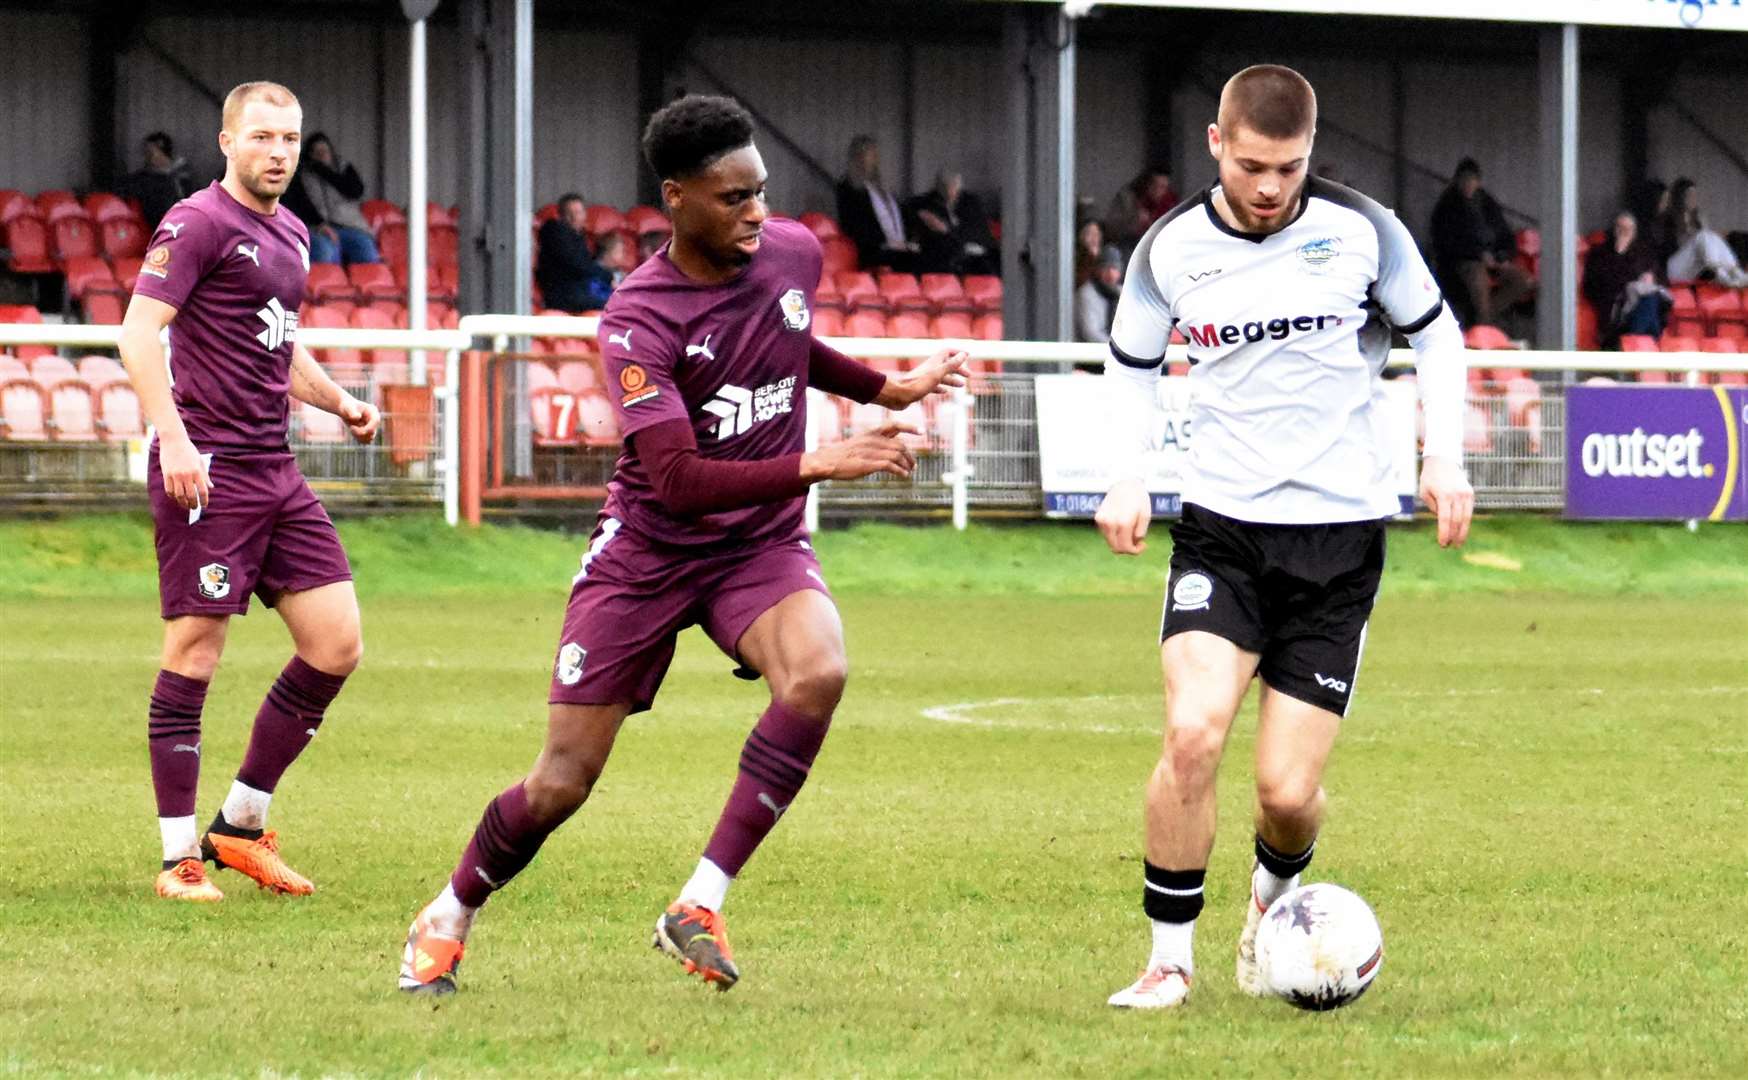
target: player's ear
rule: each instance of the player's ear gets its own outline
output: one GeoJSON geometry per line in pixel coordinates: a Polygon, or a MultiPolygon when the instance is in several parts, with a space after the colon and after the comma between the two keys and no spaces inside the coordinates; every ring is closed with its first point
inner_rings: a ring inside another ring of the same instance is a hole
{"type": "Polygon", "coordinates": [[[664,204],[671,210],[677,210],[683,200],[683,190],[681,184],[676,180],[669,178],[661,181],[661,193],[664,204]]]}
{"type": "Polygon", "coordinates": [[[1210,154],[1217,162],[1220,158],[1221,144],[1220,131],[1217,123],[1210,123],[1207,130],[1208,148],[1210,154]]]}
{"type": "Polygon", "coordinates": [[[227,130],[221,128],[218,137],[218,141],[221,152],[227,160],[231,158],[232,154],[232,142],[230,134],[227,130]]]}

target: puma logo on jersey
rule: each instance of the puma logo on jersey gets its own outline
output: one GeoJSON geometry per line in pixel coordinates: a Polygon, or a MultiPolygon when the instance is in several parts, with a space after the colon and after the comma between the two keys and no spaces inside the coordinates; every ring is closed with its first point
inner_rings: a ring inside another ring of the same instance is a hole
{"type": "Polygon", "coordinates": [[[172,239],[179,238],[179,234],[186,223],[164,223],[163,228],[170,233],[172,239]]]}
{"type": "Polygon", "coordinates": [[[711,335],[707,335],[703,343],[699,345],[688,344],[685,349],[687,357],[702,355],[707,359],[714,360],[716,355],[709,349],[711,335]]]}
{"type": "Polygon", "coordinates": [[[627,352],[631,351],[630,339],[632,330],[628,328],[623,334],[616,335],[610,334],[608,338],[609,344],[620,344],[627,352]]]}
{"type": "Polygon", "coordinates": [[[269,352],[278,350],[286,341],[294,339],[300,313],[293,311],[287,311],[276,297],[270,297],[267,305],[255,313],[264,323],[266,328],[255,336],[269,352]]]}
{"type": "Polygon", "coordinates": [[[239,243],[236,250],[237,254],[242,255],[248,258],[258,267],[260,266],[259,255],[260,244],[252,246],[239,243]]]}
{"type": "Polygon", "coordinates": [[[1349,688],[1347,682],[1337,679],[1325,677],[1321,674],[1314,673],[1316,680],[1320,686],[1328,689],[1332,689],[1340,693],[1347,693],[1349,688]]]}
{"type": "Polygon", "coordinates": [[[1344,318],[1337,315],[1302,315],[1277,317],[1262,321],[1251,321],[1240,324],[1227,324],[1219,326],[1209,322],[1199,326],[1174,322],[1174,327],[1180,329],[1193,345],[1204,348],[1262,341],[1265,337],[1272,340],[1283,340],[1295,332],[1321,331],[1327,325],[1341,326],[1344,318]]]}

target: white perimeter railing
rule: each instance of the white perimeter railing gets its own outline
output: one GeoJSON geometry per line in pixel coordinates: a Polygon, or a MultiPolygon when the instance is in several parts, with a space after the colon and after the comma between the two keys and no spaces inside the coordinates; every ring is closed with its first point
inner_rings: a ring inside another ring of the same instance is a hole
{"type": "MultiPolygon", "coordinates": [[[[498,352],[509,351],[510,338],[596,338],[600,320],[596,317],[523,316],[488,314],[462,317],[456,330],[380,330],[299,328],[297,341],[309,348],[396,349],[409,351],[411,381],[416,385],[425,384],[425,350],[446,352],[443,385],[433,388],[433,398],[446,403],[441,409],[445,517],[452,525],[459,521],[459,409],[452,407],[459,388],[461,351],[482,347],[498,352]]],[[[1470,353],[1470,367],[1507,367],[1525,370],[1589,372],[1662,371],[1684,374],[1686,383],[1697,384],[1703,372],[1748,372],[1748,355],[1683,352],[1634,353],[1503,350],[1470,353]]],[[[962,348],[975,359],[1025,365],[1103,364],[1110,352],[1105,344],[946,339],[826,338],[827,342],[847,355],[868,359],[915,359],[948,347],[962,348]]],[[[15,344],[116,349],[121,327],[55,324],[0,324],[0,352],[15,344]]],[[[969,392],[961,389],[952,393],[951,463],[941,480],[951,486],[954,526],[964,529],[968,515],[969,392]]],[[[1391,351],[1388,367],[1407,370],[1414,366],[1413,350],[1399,349],[1391,351]]],[[[1167,352],[1168,363],[1188,360],[1186,347],[1176,344],[1167,352]]],[[[817,516],[817,496],[809,496],[809,519],[817,516]]]]}

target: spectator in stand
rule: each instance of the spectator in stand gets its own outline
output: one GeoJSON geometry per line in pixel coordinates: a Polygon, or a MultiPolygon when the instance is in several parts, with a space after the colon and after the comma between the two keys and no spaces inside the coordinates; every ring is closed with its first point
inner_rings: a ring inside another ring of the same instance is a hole
{"type": "Polygon", "coordinates": [[[586,207],[581,194],[567,193],[558,200],[559,215],[541,225],[538,236],[539,248],[536,276],[546,306],[575,314],[603,309],[613,289],[612,272],[601,265],[590,251],[586,230],[586,207]]]}
{"type": "Polygon", "coordinates": [[[616,287],[637,264],[635,254],[622,233],[616,231],[607,233],[600,238],[595,255],[596,261],[608,272],[611,285],[616,287]]]}
{"type": "Polygon", "coordinates": [[[1101,223],[1095,219],[1082,220],[1077,230],[1073,274],[1073,284],[1077,289],[1093,277],[1106,244],[1101,223]]]}
{"type": "Polygon", "coordinates": [[[175,155],[172,140],[168,134],[158,131],[147,135],[143,141],[143,165],[141,169],[124,177],[118,185],[118,194],[138,200],[148,230],[154,230],[166,212],[178,202],[193,193],[194,185],[190,168],[186,160],[175,155]]]}
{"type": "Polygon", "coordinates": [[[306,138],[301,165],[283,201],[304,221],[310,232],[310,259],[311,263],[349,264],[381,262],[381,258],[360,205],[366,189],[354,165],[339,158],[329,137],[317,131],[306,138]]]}
{"type": "Polygon", "coordinates": [[[872,136],[858,135],[850,142],[846,175],[836,188],[837,215],[840,228],[856,244],[862,268],[884,267],[907,272],[916,272],[919,268],[920,245],[907,235],[904,215],[899,199],[885,187],[880,174],[878,144],[872,136]]]}
{"type": "Polygon", "coordinates": [[[1126,258],[1153,222],[1177,205],[1179,198],[1172,186],[1169,172],[1162,168],[1150,168],[1143,171],[1115,194],[1102,224],[1106,242],[1116,244],[1126,258]]]}
{"type": "Polygon", "coordinates": [[[1117,301],[1121,291],[1124,273],[1124,259],[1116,245],[1106,245],[1087,280],[1075,290],[1074,301],[1075,341],[1102,343],[1110,341],[1110,329],[1117,301]]]}
{"type": "Polygon", "coordinates": [[[1463,304],[1466,325],[1498,325],[1505,314],[1533,293],[1534,285],[1527,272],[1514,263],[1515,238],[1497,201],[1482,186],[1481,167],[1471,157],[1461,160],[1450,184],[1437,203],[1432,216],[1432,243],[1438,275],[1447,296],[1463,304]]]}
{"type": "Polygon", "coordinates": [[[1675,281],[1714,281],[1735,288],[1748,287],[1748,277],[1723,236],[1708,227],[1700,212],[1697,186],[1693,180],[1681,176],[1671,188],[1667,230],[1674,249],[1667,262],[1668,279],[1675,281]]]}
{"type": "Polygon", "coordinates": [[[919,263],[922,271],[962,274],[999,274],[1000,257],[987,214],[980,199],[973,193],[964,190],[962,174],[942,169],[932,190],[912,199],[909,205],[920,247],[919,263]]]}
{"type": "Polygon", "coordinates": [[[658,230],[650,230],[639,235],[635,259],[637,265],[641,265],[646,260],[654,255],[667,243],[670,233],[658,230]]]}
{"type": "Polygon", "coordinates": [[[1660,280],[1666,281],[1666,262],[1676,249],[1668,233],[1670,196],[1668,185],[1658,179],[1648,178],[1636,186],[1630,207],[1639,225],[1639,240],[1654,257],[1656,273],[1660,280]]]}
{"type": "Polygon", "coordinates": [[[1668,289],[1659,284],[1656,273],[1657,258],[1640,234],[1634,213],[1623,209],[1617,213],[1606,241],[1591,248],[1585,260],[1582,285],[1584,296],[1596,313],[1603,349],[1617,349],[1622,334],[1661,335],[1673,298],[1668,289]]]}

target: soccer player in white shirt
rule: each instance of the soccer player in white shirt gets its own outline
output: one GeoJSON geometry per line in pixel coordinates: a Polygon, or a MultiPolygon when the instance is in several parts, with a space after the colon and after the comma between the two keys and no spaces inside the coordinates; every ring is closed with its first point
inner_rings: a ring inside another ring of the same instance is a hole
{"type": "Polygon", "coordinates": [[[1404,333],[1415,350],[1426,425],[1420,497],[1438,516],[1438,543],[1459,546],[1468,532],[1474,497],[1460,458],[1465,365],[1460,331],[1407,231],[1390,211],[1356,191],[1307,175],[1316,122],[1315,92],[1302,76],[1286,67],[1259,64],[1230,78],[1207,136],[1219,181],[1154,224],[1132,257],[1111,333],[1112,360],[1107,365],[1120,447],[1116,479],[1095,519],[1112,551],[1129,556],[1143,551],[1152,509],[1139,467],[1164,352],[1174,328],[1188,340],[1194,396],[1182,519],[1172,527],[1173,550],[1161,631],[1166,698],[1165,746],[1147,786],[1144,908],[1153,924],[1153,950],[1139,980],[1109,998],[1113,1007],[1166,1008],[1183,1003],[1193,978],[1192,938],[1215,828],[1215,775],[1230,726],[1253,676],[1262,679],[1257,746],[1256,866],[1236,970],[1241,989],[1262,994],[1253,948],[1260,916],[1309,863],[1325,805],[1321,775],[1352,693],[1384,558],[1384,519],[1400,509],[1391,485],[1380,377],[1392,330],[1404,333]]]}

